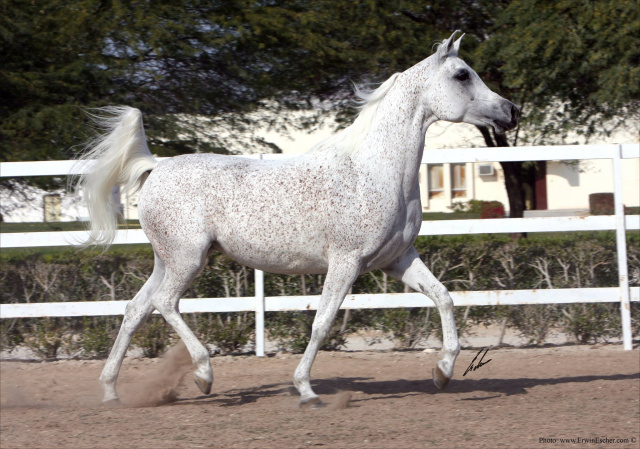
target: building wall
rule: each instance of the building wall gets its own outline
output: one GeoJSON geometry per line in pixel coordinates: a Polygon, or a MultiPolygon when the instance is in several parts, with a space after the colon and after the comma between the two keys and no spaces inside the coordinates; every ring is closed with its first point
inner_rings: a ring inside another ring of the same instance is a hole
{"type": "MultiPolygon", "coordinates": [[[[574,164],[558,161],[547,161],[547,177],[548,205],[549,209],[589,209],[589,195],[593,193],[613,192],[613,175],[612,160],[581,160],[574,164]]],[[[623,183],[623,202],[627,207],[640,207],[640,161],[636,159],[622,159],[623,183]]]]}
{"type": "Polygon", "coordinates": [[[504,184],[504,175],[499,163],[493,163],[494,174],[489,176],[479,176],[478,171],[478,166],[487,164],[466,163],[465,167],[466,179],[466,189],[464,195],[456,197],[453,188],[452,164],[442,164],[443,180],[443,193],[434,196],[434,192],[430,192],[430,171],[428,165],[422,165],[420,171],[420,180],[421,196],[423,212],[451,212],[454,202],[467,202],[471,199],[489,201],[499,201],[504,205],[506,213],[509,207],[507,194],[504,184]]]}

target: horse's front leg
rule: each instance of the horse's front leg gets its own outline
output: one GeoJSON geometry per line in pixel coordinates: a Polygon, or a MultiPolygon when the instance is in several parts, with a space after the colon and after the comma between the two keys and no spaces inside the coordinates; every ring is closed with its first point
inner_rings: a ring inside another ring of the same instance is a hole
{"type": "Polygon", "coordinates": [[[428,296],[435,304],[441,316],[443,339],[442,357],[433,371],[433,380],[436,387],[441,390],[445,388],[452,376],[455,361],[460,349],[453,310],[453,302],[446,287],[434,276],[421,260],[416,250],[412,247],[406,254],[384,270],[389,275],[401,280],[411,288],[428,296]]]}
{"type": "Polygon", "coordinates": [[[323,405],[319,398],[313,391],[310,384],[310,373],[313,362],[322,343],[328,335],[338,310],[351,286],[359,274],[359,264],[353,260],[345,261],[331,262],[325,281],[320,302],[313,322],[311,338],[301,360],[294,373],[294,384],[301,396],[299,403],[300,408],[317,408],[323,405]]]}

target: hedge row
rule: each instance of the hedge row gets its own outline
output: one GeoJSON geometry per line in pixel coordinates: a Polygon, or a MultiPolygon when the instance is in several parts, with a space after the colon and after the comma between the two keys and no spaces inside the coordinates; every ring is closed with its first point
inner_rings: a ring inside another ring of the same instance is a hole
{"type": "MultiPolygon", "coordinates": [[[[424,237],[418,239],[416,246],[427,266],[451,291],[588,287],[610,287],[618,285],[615,239],[612,233],[583,233],[570,236],[513,240],[507,237],[484,236],[424,237]]],[[[0,258],[0,303],[117,300],[129,300],[140,289],[152,270],[153,258],[151,249],[133,250],[118,249],[99,255],[67,251],[45,254],[37,253],[6,255],[0,258]]],[[[461,335],[471,323],[501,323],[515,328],[533,344],[543,344],[549,332],[555,330],[570,333],[581,344],[620,337],[619,304],[598,304],[544,305],[455,308],[456,317],[461,335]]],[[[83,318],[6,319],[0,320],[2,349],[7,350],[25,344],[42,358],[52,359],[63,353],[78,357],[105,357],[115,338],[122,317],[87,317],[83,318]]],[[[363,329],[381,329],[400,348],[414,347],[430,336],[440,334],[440,319],[435,308],[396,309],[340,311],[324,349],[339,349],[344,343],[346,334],[363,329]]],[[[201,340],[224,353],[250,348],[253,341],[254,313],[185,314],[185,319],[201,340]]],[[[215,254],[184,297],[228,297],[253,295],[253,272],[220,254],[215,254]]],[[[306,311],[267,313],[266,326],[269,337],[284,350],[302,351],[309,339],[313,314],[306,311]]],[[[265,274],[265,292],[267,296],[320,294],[324,279],[322,275],[293,276],[265,274]]],[[[153,316],[137,334],[132,344],[141,348],[146,356],[154,357],[177,338],[161,317],[153,316]]],[[[353,293],[405,292],[404,285],[378,271],[360,276],[352,289],[353,293]]],[[[629,270],[632,285],[637,286],[640,273],[640,238],[631,235],[628,240],[629,270]]],[[[634,333],[640,332],[640,311],[637,303],[632,308],[634,333]]]]}

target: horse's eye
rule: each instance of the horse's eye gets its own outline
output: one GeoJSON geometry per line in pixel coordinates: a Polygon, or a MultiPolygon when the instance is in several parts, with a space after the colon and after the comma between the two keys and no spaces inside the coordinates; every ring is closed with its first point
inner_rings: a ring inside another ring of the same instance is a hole
{"type": "Polygon", "coordinates": [[[455,78],[460,81],[464,81],[469,79],[469,73],[467,70],[463,69],[461,69],[454,74],[454,78],[455,78]]]}

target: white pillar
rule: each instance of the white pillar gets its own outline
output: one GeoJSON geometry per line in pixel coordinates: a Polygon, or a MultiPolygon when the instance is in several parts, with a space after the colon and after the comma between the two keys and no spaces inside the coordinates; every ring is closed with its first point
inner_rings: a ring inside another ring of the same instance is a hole
{"type": "Polygon", "coordinates": [[[626,230],[623,199],[621,158],[622,154],[622,147],[620,144],[614,153],[613,164],[614,192],[614,205],[616,229],[616,239],[618,263],[621,318],[622,324],[623,346],[625,350],[632,350],[632,341],[630,311],[630,295],[627,260],[626,235],[626,230]]]}
{"type": "Polygon", "coordinates": [[[265,357],[265,332],[264,327],[265,307],[264,284],[264,272],[260,270],[254,270],[255,282],[255,333],[256,355],[259,357],[265,357]]]}
{"type": "Polygon", "coordinates": [[[443,163],[443,184],[445,205],[448,209],[452,206],[453,202],[453,195],[452,188],[453,184],[452,179],[451,163],[443,163]]]}

